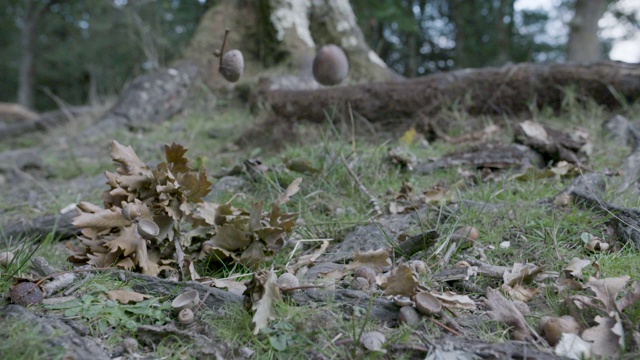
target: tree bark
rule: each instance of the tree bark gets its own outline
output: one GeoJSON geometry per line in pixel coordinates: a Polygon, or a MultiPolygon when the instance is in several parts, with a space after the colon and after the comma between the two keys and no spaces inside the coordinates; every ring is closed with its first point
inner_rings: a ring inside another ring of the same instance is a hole
{"type": "Polygon", "coordinates": [[[349,109],[372,122],[380,122],[411,118],[420,115],[432,115],[455,104],[472,114],[510,114],[528,111],[531,105],[560,109],[564,95],[563,88],[572,86],[583,96],[593,98],[597,103],[610,107],[618,106],[618,94],[631,103],[640,97],[640,66],[614,62],[601,62],[590,64],[532,64],[526,63],[495,68],[469,69],[431,75],[407,81],[365,84],[327,89],[297,91],[279,90],[262,92],[261,100],[267,103],[277,117],[294,120],[305,119],[317,122],[325,121],[327,110],[347,119],[349,109]]]}
{"type": "Polygon", "coordinates": [[[35,49],[34,44],[37,24],[44,11],[48,7],[49,0],[41,2],[33,1],[28,1],[25,11],[26,13],[23,19],[23,27],[21,33],[21,58],[19,72],[18,103],[27,108],[33,108],[34,100],[35,60],[35,49]]]}
{"type": "Polygon", "coordinates": [[[596,61],[602,59],[602,48],[598,36],[598,21],[603,15],[606,9],[606,0],[575,0],[575,13],[573,19],[570,24],[570,31],[568,43],[567,56],[567,61],[584,62],[596,61]]]}

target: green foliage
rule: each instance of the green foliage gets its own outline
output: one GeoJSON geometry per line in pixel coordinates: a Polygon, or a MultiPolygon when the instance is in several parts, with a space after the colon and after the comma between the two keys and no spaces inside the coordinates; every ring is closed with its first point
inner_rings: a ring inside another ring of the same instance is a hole
{"type": "Polygon", "coordinates": [[[508,61],[517,62],[540,60],[540,54],[544,54],[544,61],[558,58],[559,45],[546,41],[542,41],[537,35],[544,32],[549,17],[547,13],[539,11],[522,10],[516,11],[514,7],[515,0],[501,1],[468,1],[464,0],[408,1],[375,1],[356,0],[351,2],[361,27],[370,46],[395,70],[410,77],[438,71],[456,68],[477,67],[501,65],[508,61]]]}
{"type": "MultiPolygon", "coordinates": [[[[87,102],[90,83],[94,81],[99,95],[107,96],[119,92],[126,81],[158,66],[164,66],[177,57],[190,38],[206,6],[197,1],[173,1],[129,2],[123,5],[115,1],[51,1],[39,19],[35,51],[37,89],[36,94],[36,108],[43,110],[57,107],[55,103],[42,89],[48,89],[70,104],[83,104],[87,102]]],[[[0,88],[0,101],[15,101],[19,65],[21,61],[20,34],[28,0],[0,5],[0,31],[3,35],[0,41],[0,81],[5,85],[0,88]]]]}
{"type": "MultiPolygon", "coordinates": [[[[123,305],[116,301],[112,300],[104,299],[104,295],[99,295],[95,293],[84,294],[81,298],[74,299],[60,304],[46,305],[45,308],[51,310],[63,310],[64,317],[81,317],[90,324],[95,336],[108,333],[109,329],[119,329],[134,332],[140,324],[161,325],[168,323],[171,319],[167,316],[171,309],[170,301],[161,301],[157,299],[151,299],[136,303],[123,305]]],[[[106,292],[106,287],[94,284],[94,289],[106,292]]]]}

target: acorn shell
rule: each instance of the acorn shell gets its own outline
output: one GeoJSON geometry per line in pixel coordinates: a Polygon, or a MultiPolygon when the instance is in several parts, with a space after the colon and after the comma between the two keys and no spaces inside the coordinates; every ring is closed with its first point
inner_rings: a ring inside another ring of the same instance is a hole
{"type": "Polygon", "coordinates": [[[227,81],[232,82],[237,82],[243,74],[244,65],[244,61],[242,53],[240,50],[235,49],[227,52],[222,56],[221,64],[219,70],[219,71],[227,81]]]}
{"type": "Polygon", "coordinates": [[[348,76],[349,70],[349,63],[345,52],[338,46],[331,44],[320,48],[314,59],[312,67],[314,78],[320,84],[328,86],[335,85],[343,81],[348,76]]]}

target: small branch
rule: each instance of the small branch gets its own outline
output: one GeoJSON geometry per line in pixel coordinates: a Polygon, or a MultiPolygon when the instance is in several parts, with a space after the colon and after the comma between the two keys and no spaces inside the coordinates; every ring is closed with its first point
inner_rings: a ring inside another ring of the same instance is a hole
{"type": "Polygon", "coordinates": [[[462,336],[462,334],[444,324],[432,318],[430,320],[437,325],[446,330],[452,334],[458,336],[462,336]]]}
{"type": "Polygon", "coordinates": [[[282,292],[286,292],[303,289],[322,288],[326,287],[324,286],[326,285],[299,285],[301,286],[289,287],[284,287],[280,289],[282,292]]]}

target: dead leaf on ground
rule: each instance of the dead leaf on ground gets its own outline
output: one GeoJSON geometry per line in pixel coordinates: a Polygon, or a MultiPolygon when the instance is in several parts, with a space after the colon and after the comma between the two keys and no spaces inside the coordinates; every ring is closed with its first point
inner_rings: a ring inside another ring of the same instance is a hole
{"type": "Polygon", "coordinates": [[[440,300],[443,306],[449,309],[462,309],[474,311],[476,310],[476,306],[474,301],[467,295],[460,295],[450,291],[446,291],[442,294],[438,294],[433,292],[431,294],[440,300]]]}
{"type": "Polygon", "coordinates": [[[610,245],[601,238],[597,237],[593,237],[590,241],[585,244],[585,247],[588,251],[596,253],[603,252],[607,251],[610,247],[610,245]]]}
{"type": "Polygon", "coordinates": [[[416,289],[419,284],[414,275],[409,264],[402,264],[397,267],[387,279],[387,282],[382,286],[385,288],[384,295],[401,295],[409,297],[415,296],[416,289]]]}
{"type": "Polygon", "coordinates": [[[389,267],[391,263],[389,257],[389,249],[385,248],[380,248],[380,249],[364,252],[360,252],[356,253],[353,257],[353,261],[347,265],[347,270],[355,269],[361,266],[367,266],[373,269],[378,273],[384,268],[389,267]]]}
{"type": "Polygon", "coordinates": [[[230,292],[238,295],[242,295],[247,288],[244,283],[229,279],[212,279],[211,284],[214,287],[222,289],[226,288],[230,292]]]}
{"type": "Polygon", "coordinates": [[[264,328],[268,326],[268,322],[275,319],[274,302],[282,300],[277,285],[277,276],[273,271],[265,270],[261,270],[255,273],[254,277],[247,287],[244,293],[246,299],[248,296],[254,314],[252,321],[255,325],[253,333],[256,335],[264,328]]]}
{"type": "Polygon", "coordinates": [[[616,301],[616,306],[619,312],[621,312],[629,306],[633,305],[636,303],[640,302],[640,282],[634,281],[631,286],[631,290],[626,293],[620,300],[616,301]]]}
{"type": "Polygon", "coordinates": [[[292,181],[284,192],[280,194],[276,202],[278,206],[284,204],[289,201],[290,197],[296,194],[300,189],[299,185],[302,181],[302,178],[297,178],[292,181]]]}
{"type": "Polygon", "coordinates": [[[107,295],[110,300],[117,301],[122,304],[126,304],[130,302],[141,302],[151,297],[148,295],[139,293],[134,291],[126,290],[111,290],[107,291],[107,295]]]}
{"type": "Polygon", "coordinates": [[[582,259],[574,257],[567,265],[563,270],[566,276],[581,280],[583,277],[582,270],[591,264],[591,261],[587,259],[582,259]]]}
{"type": "Polygon", "coordinates": [[[580,330],[580,326],[576,320],[571,316],[565,315],[561,317],[555,317],[545,316],[541,318],[539,326],[541,336],[546,339],[550,346],[555,346],[560,341],[562,334],[568,333],[579,334],[580,330]]]}
{"type": "Polygon", "coordinates": [[[448,203],[456,199],[456,193],[445,188],[441,186],[434,186],[434,187],[426,191],[421,195],[422,201],[428,204],[441,205],[448,203]]]}
{"type": "Polygon", "coordinates": [[[526,321],[522,314],[511,301],[507,299],[497,290],[491,288],[487,288],[486,293],[486,300],[484,301],[487,306],[491,310],[487,312],[490,318],[497,321],[505,324],[510,327],[510,334],[512,339],[517,340],[527,340],[530,336],[526,321]]]}
{"type": "Polygon", "coordinates": [[[543,126],[530,120],[525,120],[527,121],[522,122],[518,125],[526,136],[539,140],[543,142],[549,142],[549,138],[547,133],[543,126]]]}
{"type": "Polygon", "coordinates": [[[589,288],[595,292],[596,296],[605,306],[605,307],[608,312],[617,311],[616,299],[620,292],[623,290],[631,277],[626,275],[621,277],[600,279],[596,279],[591,276],[585,286],[585,287],[589,288]]]}
{"type": "Polygon", "coordinates": [[[571,333],[563,333],[557,345],[555,346],[554,353],[559,356],[563,356],[569,358],[573,360],[578,360],[587,359],[591,358],[591,348],[592,344],[582,339],[579,335],[571,333]]]}
{"type": "Polygon", "coordinates": [[[417,163],[417,157],[407,149],[403,145],[398,147],[392,148],[388,150],[388,155],[390,160],[393,164],[397,164],[406,169],[412,171],[416,167],[417,163]]]}
{"type": "Polygon", "coordinates": [[[526,302],[532,299],[537,294],[538,290],[534,288],[527,287],[522,284],[525,282],[530,282],[534,277],[542,272],[545,268],[530,264],[515,263],[511,269],[507,269],[503,275],[504,284],[500,287],[513,299],[526,302]]]}
{"type": "Polygon", "coordinates": [[[593,327],[585,330],[582,335],[585,340],[593,342],[592,349],[592,354],[608,358],[613,358],[619,356],[622,348],[624,347],[624,331],[618,312],[612,311],[609,317],[596,316],[595,320],[599,325],[593,327]]]}

